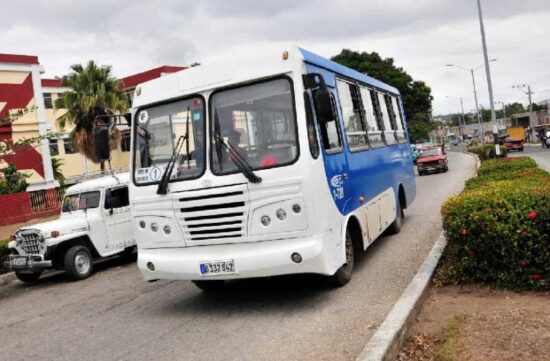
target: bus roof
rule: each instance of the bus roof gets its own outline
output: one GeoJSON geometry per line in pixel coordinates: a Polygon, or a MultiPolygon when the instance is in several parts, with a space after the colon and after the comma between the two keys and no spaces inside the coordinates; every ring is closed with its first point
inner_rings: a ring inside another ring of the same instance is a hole
{"type": "Polygon", "coordinates": [[[183,95],[200,92],[262,78],[289,73],[294,70],[303,70],[303,63],[309,63],[370,85],[395,94],[399,94],[397,89],[356,71],[298,47],[289,48],[288,60],[282,57],[284,48],[244,55],[238,59],[229,61],[220,59],[211,63],[189,68],[148,81],[138,86],[139,92],[135,94],[133,101],[133,108],[179,97],[183,95]]]}
{"type": "Polygon", "coordinates": [[[358,81],[366,83],[378,88],[395,94],[399,94],[398,89],[375,79],[369,76],[349,68],[301,48],[299,48],[303,56],[304,62],[312,64],[340,74],[349,78],[358,80],[358,81]]]}

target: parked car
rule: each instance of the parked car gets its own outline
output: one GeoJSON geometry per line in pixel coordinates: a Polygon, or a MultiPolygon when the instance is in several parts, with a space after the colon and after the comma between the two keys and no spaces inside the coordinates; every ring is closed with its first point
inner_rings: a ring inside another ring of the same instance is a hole
{"type": "Polygon", "coordinates": [[[417,160],[417,168],[419,176],[423,175],[430,172],[448,172],[448,163],[447,156],[444,150],[439,146],[433,146],[435,147],[423,148],[421,152],[420,151],[420,156],[417,160]]]}
{"type": "Polygon", "coordinates": [[[506,147],[507,151],[515,150],[519,151],[523,151],[524,149],[524,144],[523,140],[518,138],[512,137],[507,137],[504,141],[504,146],[506,147]]]}
{"type": "Polygon", "coordinates": [[[16,277],[25,282],[32,282],[38,279],[45,269],[64,269],[72,280],[78,280],[86,278],[92,273],[94,260],[124,253],[130,256],[135,252],[135,244],[129,202],[128,187],[129,177],[128,173],[110,175],[86,181],[68,188],[64,197],[60,218],[53,221],[23,227],[17,230],[8,246],[11,252],[7,259],[6,265],[15,271],[16,277]]]}

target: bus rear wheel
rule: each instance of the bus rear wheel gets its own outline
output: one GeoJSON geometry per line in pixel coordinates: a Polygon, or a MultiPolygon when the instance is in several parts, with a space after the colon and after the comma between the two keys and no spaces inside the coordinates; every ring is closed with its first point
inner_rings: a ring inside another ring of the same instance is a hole
{"type": "Polygon", "coordinates": [[[402,207],[401,206],[400,201],[397,201],[396,219],[394,221],[388,228],[388,234],[396,234],[400,232],[401,231],[404,215],[404,211],[402,207]]]}
{"type": "Polygon", "coordinates": [[[345,247],[346,259],[346,263],[339,268],[334,275],[330,276],[328,279],[329,284],[334,287],[341,287],[347,284],[351,280],[354,266],[354,247],[353,240],[349,231],[349,229],[346,233],[345,247]]]}

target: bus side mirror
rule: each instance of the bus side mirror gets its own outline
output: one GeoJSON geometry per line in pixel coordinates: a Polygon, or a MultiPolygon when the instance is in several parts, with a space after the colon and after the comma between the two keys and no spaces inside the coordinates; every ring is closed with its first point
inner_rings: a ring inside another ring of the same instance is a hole
{"type": "Polygon", "coordinates": [[[326,87],[318,89],[315,93],[315,105],[317,117],[318,121],[322,124],[332,121],[334,117],[334,113],[332,105],[332,101],[329,90],[326,87]]]}
{"type": "Polygon", "coordinates": [[[323,76],[318,73],[303,74],[303,81],[306,89],[312,89],[314,96],[315,109],[318,121],[323,124],[333,120],[334,116],[334,109],[333,109],[331,96],[323,76]]]}
{"type": "Polygon", "coordinates": [[[104,161],[110,159],[109,129],[105,126],[100,126],[95,129],[94,138],[94,149],[96,158],[100,161],[104,161]]]}

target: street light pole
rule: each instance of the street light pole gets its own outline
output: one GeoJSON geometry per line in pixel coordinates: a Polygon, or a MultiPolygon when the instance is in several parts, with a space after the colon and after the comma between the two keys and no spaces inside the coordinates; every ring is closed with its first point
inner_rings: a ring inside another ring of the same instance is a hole
{"type": "MultiPolygon", "coordinates": [[[[474,72],[480,68],[483,64],[477,67],[468,69],[462,66],[455,64],[446,64],[447,67],[455,67],[470,73],[472,80],[476,109],[476,116],[478,124],[479,129],[478,129],[481,135],[481,140],[484,145],[484,128],[482,120],[479,109],[479,104],[478,102],[476,86],[474,72]]],[[[490,62],[493,62],[497,60],[496,57],[495,59],[491,59],[490,62]]]]}
{"type": "Polygon", "coordinates": [[[498,134],[496,122],[496,115],[494,107],[493,91],[492,86],[491,76],[487,49],[485,31],[484,27],[482,9],[480,0],[477,0],[478,14],[479,16],[480,30],[482,41],[482,45],[484,56],[485,66],[489,96],[491,111],[491,116],[494,142],[495,146],[495,153],[498,157],[500,154],[500,147],[498,141],[498,134]]]}
{"type": "Polygon", "coordinates": [[[474,69],[472,68],[471,67],[470,71],[472,79],[474,94],[476,109],[476,114],[480,132],[481,132],[481,136],[482,144],[484,144],[484,128],[480,118],[479,108],[477,95],[475,79],[474,74],[474,69]]]}

